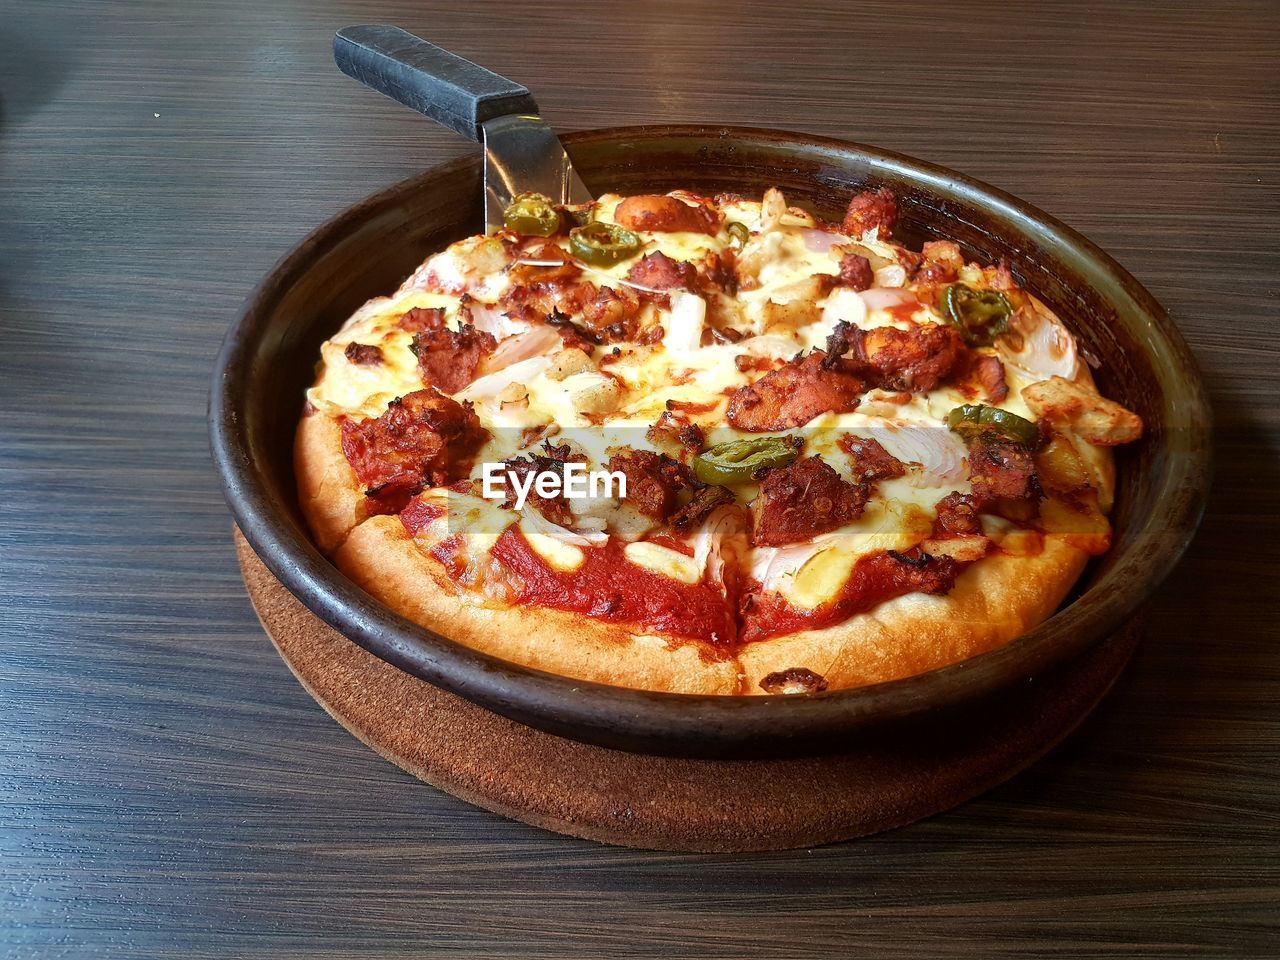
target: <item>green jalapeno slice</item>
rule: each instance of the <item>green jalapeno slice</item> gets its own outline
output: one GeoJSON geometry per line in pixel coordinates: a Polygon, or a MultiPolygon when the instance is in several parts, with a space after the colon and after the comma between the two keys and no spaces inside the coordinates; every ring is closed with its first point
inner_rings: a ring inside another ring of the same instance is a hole
{"type": "Polygon", "coordinates": [[[504,212],[504,225],[519,234],[527,236],[551,236],[559,231],[561,223],[560,215],[549,198],[541,194],[533,193],[525,193],[516,197],[507,207],[504,212]]]}
{"type": "Polygon", "coordinates": [[[943,305],[947,318],[956,327],[967,344],[972,347],[990,346],[996,337],[1007,330],[1013,309],[1009,301],[1002,293],[992,290],[976,290],[963,283],[956,282],[949,285],[943,293],[943,305]]]}
{"type": "Polygon", "coordinates": [[[638,235],[617,225],[595,221],[569,231],[570,250],[575,257],[591,265],[601,266],[616,263],[634,256],[642,247],[642,240],[638,235]]]}
{"type": "Polygon", "coordinates": [[[1035,424],[1018,415],[1006,410],[981,404],[962,404],[948,413],[948,424],[951,430],[970,441],[976,439],[985,433],[993,433],[1012,442],[1024,445],[1031,445],[1038,439],[1039,431],[1035,424]]]}
{"type": "Polygon", "coordinates": [[[750,230],[746,225],[740,222],[734,221],[728,223],[725,228],[731,239],[737,242],[739,246],[745,245],[750,238],[750,230]]]}
{"type": "Polygon", "coordinates": [[[693,462],[694,475],[700,482],[708,484],[729,484],[749,481],[761,469],[785,466],[796,459],[803,443],[797,436],[785,435],[734,440],[714,446],[696,457],[693,462]]]}

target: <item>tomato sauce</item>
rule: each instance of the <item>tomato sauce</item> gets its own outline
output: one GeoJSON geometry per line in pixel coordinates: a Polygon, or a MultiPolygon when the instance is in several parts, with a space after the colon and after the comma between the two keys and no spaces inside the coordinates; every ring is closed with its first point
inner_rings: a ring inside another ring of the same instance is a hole
{"type": "Polygon", "coordinates": [[[622,543],[612,540],[603,545],[583,548],[586,558],[582,566],[566,574],[547,566],[516,527],[510,527],[497,539],[492,555],[520,579],[515,602],[572,611],[610,622],[621,623],[674,636],[699,640],[719,648],[733,647],[737,633],[733,609],[718,589],[709,583],[687,584],[637,566],[625,558],[622,543]]]}
{"type": "Polygon", "coordinates": [[[720,401],[715,401],[702,403],[698,402],[674,400],[668,399],[665,405],[668,410],[690,414],[708,413],[718,408],[720,401]]]}
{"type": "Polygon", "coordinates": [[[751,642],[800,631],[828,627],[872,609],[885,601],[917,591],[933,594],[944,594],[951,589],[958,574],[965,565],[949,557],[926,555],[915,549],[902,554],[883,553],[870,555],[859,560],[840,592],[831,600],[809,611],[793,607],[777,594],[748,593],[738,642],[743,645],[751,642]]]}
{"type": "Polygon", "coordinates": [[[442,564],[452,578],[456,580],[461,579],[467,568],[467,558],[464,553],[465,541],[461,535],[454,534],[447,537],[431,549],[431,555],[442,564]]]}
{"type": "MultiPolygon", "coordinates": [[[[753,581],[745,592],[740,614],[732,598],[736,592],[707,583],[687,584],[643,568],[626,559],[623,543],[613,540],[599,546],[582,547],[586,560],[576,571],[560,572],[547,564],[514,524],[497,538],[492,556],[515,577],[514,603],[571,611],[604,621],[701,642],[725,652],[772,637],[835,625],[892,599],[914,592],[946,594],[967,564],[945,556],[932,556],[915,549],[902,553],[880,553],[859,559],[837,597],[811,610],[796,608],[775,593],[763,594],[753,581]]],[[[441,503],[414,499],[399,517],[411,537],[446,513],[441,503]]],[[[456,580],[467,570],[461,536],[448,536],[429,551],[456,580]]],[[[690,545],[669,536],[657,536],[651,542],[690,554],[690,545]]]]}
{"type": "Polygon", "coordinates": [[[400,519],[406,531],[411,537],[416,536],[424,528],[436,520],[445,515],[446,511],[443,504],[437,502],[420,500],[415,498],[400,512],[400,519]]]}
{"type": "Polygon", "coordinates": [[[921,307],[921,303],[917,300],[912,300],[891,305],[886,308],[886,312],[894,319],[900,321],[914,321],[914,317],[916,313],[921,307]]]}
{"type": "Polygon", "coordinates": [[[646,541],[682,554],[692,558],[695,554],[693,545],[669,534],[658,534],[648,537],[646,541]]]}

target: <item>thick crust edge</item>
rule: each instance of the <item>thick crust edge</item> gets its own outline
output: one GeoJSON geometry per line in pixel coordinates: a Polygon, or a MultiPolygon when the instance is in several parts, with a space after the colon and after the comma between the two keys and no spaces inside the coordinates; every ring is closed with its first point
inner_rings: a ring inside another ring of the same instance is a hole
{"type": "Polygon", "coordinates": [[[710,660],[695,643],[671,643],[658,637],[636,636],[617,626],[549,608],[497,608],[480,605],[478,595],[460,593],[438,561],[419,550],[397,517],[374,516],[355,528],[334,555],[334,562],[350,579],[376,599],[412,620],[468,646],[512,662],[572,678],[620,686],[682,693],[733,694],[740,691],[739,667],[736,659],[710,660]]]}
{"type": "Polygon", "coordinates": [[[826,678],[830,689],[854,687],[907,677],[943,667],[1002,646],[1049,617],[1067,594],[1089,560],[1085,552],[1049,535],[1041,553],[1031,556],[994,554],[965,569],[948,595],[936,596],[914,593],[891,600],[871,611],[825,629],[799,632],[754,643],[741,650],[739,657],[745,676],[744,693],[763,693],[759,682],[770,674],[801,666],[826,678]]]}
{"type": "Polygon", "coordinates": [[[947,596],[910,594],[832,627],[769,639],[746,646],[735,659],[712,660],[696,645],[631,634],[623,628],[549,608],[500,608],[482,605],[474,595],[461,593],[438,562],[418,549],[396,517],[377,516],[357,526],[333,556],[339,568],[361,588],[402,615],[462,643],[511,662],[578,679],[634,688],[684,693],[729,694],[765,694],[759,683],[770,674],[801,667],[823,676],[832,690],[908,677],[964,660],[1005,644],[1051,615],[1082,571],[1089,555],[1055,538],[1046,538],[1044,550],[1036,556],[993,555],[965,571],[947,596]]]}
{"type": "Polygon", "coordinates": [[[300,419],[294,442],[294,463],[300,507],[318,545],[323,552],[330,554],[364,518],[364,497],[355,474],[342,451],[340,425],[337,419],[318,411],[310,411],[300,419]]]}

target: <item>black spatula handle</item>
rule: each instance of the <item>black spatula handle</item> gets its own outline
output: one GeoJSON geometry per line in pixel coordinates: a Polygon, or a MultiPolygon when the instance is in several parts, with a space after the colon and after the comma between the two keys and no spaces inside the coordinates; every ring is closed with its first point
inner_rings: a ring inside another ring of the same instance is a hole
{"type": "Polygon", "coordinates": [[[538,105],[525,87],[391,25],[373,24],[347,27],[337,32],[334,42],[334,56],[339,69],[360,82],[477,142],[482,138],[480,124],[496,117],[514,114],[538,114],[538,105]]]}

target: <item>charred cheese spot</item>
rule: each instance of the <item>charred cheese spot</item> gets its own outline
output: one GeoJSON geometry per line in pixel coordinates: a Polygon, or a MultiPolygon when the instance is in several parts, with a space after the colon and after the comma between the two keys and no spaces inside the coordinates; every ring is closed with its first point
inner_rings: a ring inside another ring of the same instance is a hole
{"type": "Polygon", "coordinates": [[[762,678],[759,685],[766,693],[791,695],[806,693],[816,693],[824,691],[828,688],[828,681],[822,675],[803,667],[794,667],[772,673],[762,678]]]}

